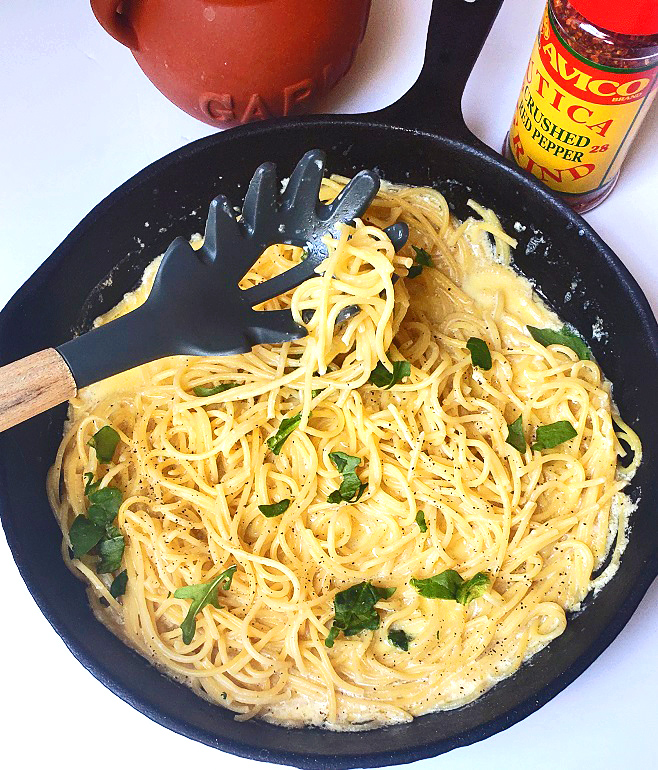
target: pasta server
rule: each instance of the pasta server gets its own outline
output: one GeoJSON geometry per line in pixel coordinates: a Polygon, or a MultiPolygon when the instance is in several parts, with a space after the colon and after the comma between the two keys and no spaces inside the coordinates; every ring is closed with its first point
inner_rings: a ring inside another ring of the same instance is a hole
{"type": "MultiPolygon", "coordinates": [[[[227,198],[221,194],[210,203],[203,246],[196,252],[185,238],[177,237],[165,252],[146,302],[131,312],[54,348],[44,350],[0,368],[0,431],[73,397],[78,389],[112,375],[159,358],[177,354],[216,356],[248,352],[254,345],[282,343],[305,336],[306,330],[294,321],[290,310],[256,311],[253,307],[293,289],[314,275],[316,267],[329,255],[322,239],[328,235],[337,236],[339,223],[349,223],[364,213],[379,190],[380,178],[372,171],[360,171],[330,204],[321,204],[318,197],[325,167],[325,156],[319,149],[307,152],[295,168],[279,201],[275,164],[265,163],[255,171],[245,196],[241,217],[237,217],[227,198]],[[307,258],[285,272],[250,288],[240,289],[238,284],[268,246],[281,243],[305,248],[307,258]]],[[[397,251],[406,241],[409,229],[399,222],[386,230],[397,251]]],[[[345,309],[338,320],[342,321],[359,311],[356,305],[345,309]]]]}

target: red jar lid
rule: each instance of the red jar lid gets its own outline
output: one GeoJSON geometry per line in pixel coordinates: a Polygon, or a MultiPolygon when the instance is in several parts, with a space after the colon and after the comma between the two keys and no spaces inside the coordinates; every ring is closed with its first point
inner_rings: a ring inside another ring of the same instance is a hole
{"type": "Polygon", "coordinates": [[[598,26],[611,32],[630,35],[651,35],[658,34],[658,0],[631,0],[626,2],[618,0],[570,0],[571,5],[585,18],[598,26]]]}

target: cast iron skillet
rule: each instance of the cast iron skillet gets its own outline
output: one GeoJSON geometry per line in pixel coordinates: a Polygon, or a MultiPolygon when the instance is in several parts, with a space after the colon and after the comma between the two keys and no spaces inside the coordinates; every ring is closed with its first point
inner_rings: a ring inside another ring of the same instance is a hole
{"type": "Polygon", "coordinates": [[[89,608],[83,585],[65,567],[60,555],[60,534],[46,500],[45,479],[61,435],[65,407],[34,418],[0,435],[0,500],[6,536],[22,576],[45,616],[81,663],[112,691],[160,724],[213,747],[250,758],[321,770],[389,765],[432,756],[478,741],[519,721],[553,697],[587,668],[623,628],[658,571],[658,533],[654,513],[658,482],[654,472],[658,436],[655,385],[658,380],[658,328],[641,290],[616,256],[586,224],[534,180],[509,165],[470,134],[461,117],[460,98],[469,73],[502,0],[437,0],[432,17],[425,67],[417,84],[401,101],[386,110],[366,116],[319,116],[246,126],[194,142],[144,169],[97,206],[16,294],[0,315],[1,364],[63,342],[97,315],[113,306],[136,282],[148,261],[162,252],[174,236],[200,231],[210,200],[221,191],[238,202],[255,167],[273,159],[286,176],[304,151],[317,146],[327,151],[329,170],[349,175],[363,168],[376,168],[387,180],[435,187],[444,192],[458,216],[468,215],[465,202],[470,196],[497,212],[510,233],[518,221],[527,228],[520,233],[515,265],[533,280],[560,315],[583,332],[607,376],[615,383],[615,397],[622,414],[641,433],[645,458],[633,484],[633,496],[642,493],[621,567],[615,578],[570,621],[566,631],[518,672],[468,707],[422,717],[411,723],[370,732],[336,733],[314,729],[289,730],[257,721],[235,722],[231,712],[203,701],[185,687],[166,678],[96,621],[89,608]],[[603,319],[605,336],[592,336],[592,327],[603,319]],[[110,273],[114,277],[110,286],[98,287],[110,273]]]}

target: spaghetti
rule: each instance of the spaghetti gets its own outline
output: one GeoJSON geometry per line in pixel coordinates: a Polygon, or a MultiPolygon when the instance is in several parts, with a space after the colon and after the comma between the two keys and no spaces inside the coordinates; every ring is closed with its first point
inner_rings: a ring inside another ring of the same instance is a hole
{"type": "MultiPolygon", "coordinates": [[[[559,320],[532,293],[530,285],[509,268],[511,240],[492,213],[472,203],[474,215],[461,223],[451,217],[446,200],[434,190],[385,185],[365,217],[327,242],[329,255],[316,276],[290,293],[264,304],[265,309],[290,308],[298,323],[311,311],[307,338],[224,358],[170,357],[84,389],[70,405],[69,421],[48,481],[49,497],[63,532],[63,559],[87,582],[94,613],[129,644],[203,696],[235,710],[238,720],[256,716],[283,724],[355,729],[405,721],[433,710],[458,707],[478,696],[565,630],[567,613],[614,573],[622,551],[630,500],[621,492],[642,457],[638,438],[615,414],[609,386],[596,363],[567,344],[541,344],[526,327],[560,328],[559,320]],[[99,573],[94,550],[73,559],[69,551],[72,522],[88,510],[89,480],[122,491],[116,526],[124,540],[125,594],[109,591],[114,574],[99,573]],[[208,585],[230,567],[231,580],[218,583],[197,612],[188,643],[180,627],[191,610],[184,587],[208,585]],[[104,425],[112,427],[120,438],[111,462],[101,464],[89,441],[104,425]],[[365,620],[357,633],[343,617],[351,588],[365,585],[359,599],[365,620]],[[410,244],[398,256],[382,229],[399,220],[410,225],[410,244]],[[431,599],[418,587],[438,575],[451,577],[454,596],[431,599]],[[541,449],[542,426],[571,425],[574,437],[541,449]],[[635,457],[625,470],[616,466],[622,450],[613,421],[635,457]],[[477,365],[469,340],[484,343],[492,366],[477,365]],[[478,576],[480,589],[469,596],[456,590],[478,576]],[[360,312],[341,324],[337,314],[355,304],[360,312]]],[[[294,246],[273,246],[243,279],[246,287],[290,268],[304,255],[294,246]]],[[[142,285],[99,322],[109,321],[145,300],[158,263],[148,269],[142,285]]],[[[324,181],[321,198],[332,199],[347,181],[336,176],[324,181]]]]}

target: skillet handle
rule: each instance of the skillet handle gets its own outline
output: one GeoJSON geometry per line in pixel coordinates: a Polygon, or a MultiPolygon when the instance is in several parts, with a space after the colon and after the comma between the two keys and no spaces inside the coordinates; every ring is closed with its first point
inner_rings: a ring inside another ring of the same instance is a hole
{"type": "Polygon", "coordinates": [[[463,139],[472,142],[474,138],[464,122],[461,105],[463,93],[470,74],[504,0],[434,0],[429,26],[424,64],[418,79],[408,92],[393,104],[366,117],[380,118],[389,123],[413,129],[428,130],[450,138],[463,139]]]}
{"type": "Polygon", "coordinates": [[[65,361],[54,348],[49,348],[7,365],[0,368],[0,431],[3,431],[74,397],[77,391],[75,381],[65,361]]]}

